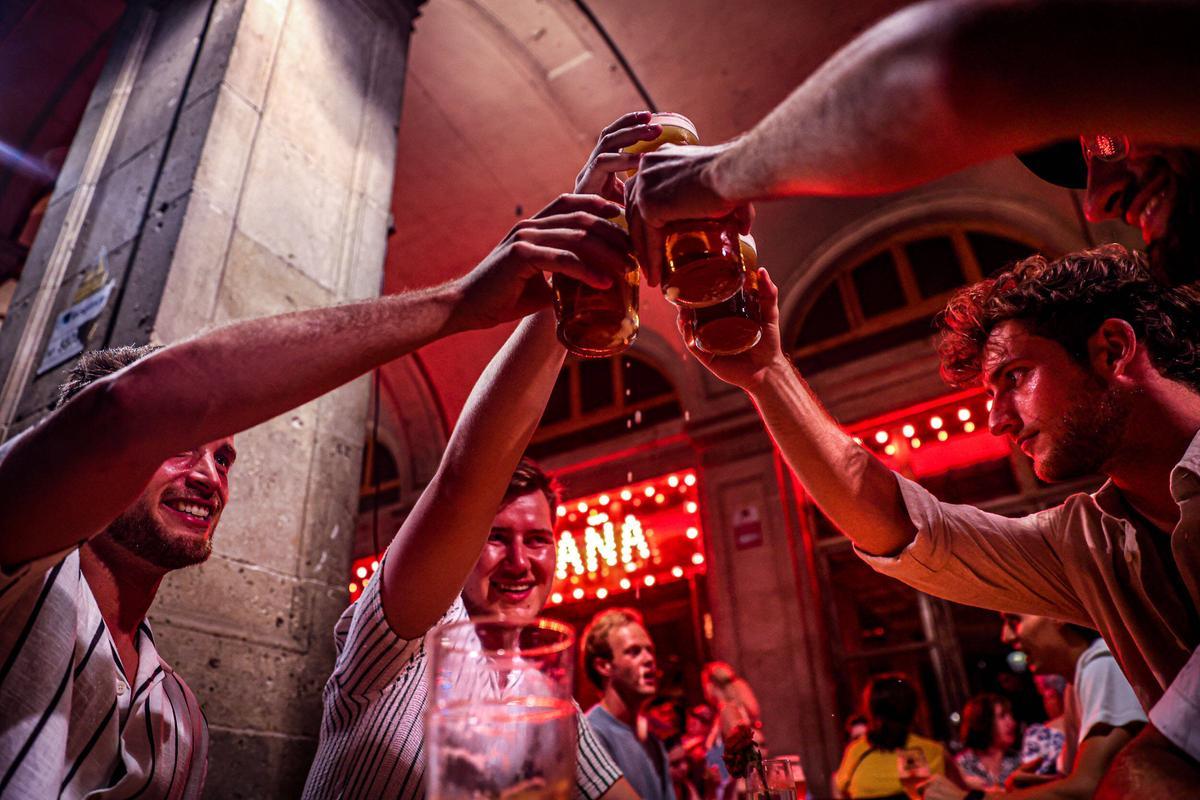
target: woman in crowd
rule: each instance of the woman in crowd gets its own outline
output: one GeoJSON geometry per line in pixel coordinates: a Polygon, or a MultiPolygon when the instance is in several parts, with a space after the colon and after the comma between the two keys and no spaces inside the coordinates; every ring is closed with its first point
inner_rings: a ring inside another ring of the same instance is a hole
{"type": "Polygon", "coordinates": [[[1040,759],[1036,771],[1038,775],[1053,775],[1059,772],[1068,772],[1071,765],[1059,765],[1059,758],[1065,745],[1064,708],[1065,679],[1058,675],[1037,675],[1034,679],[1041,696],[1047,719],[1046,723],[1033,723],[1027,727],[1022,739],[1020,762],[1024,763],[1040,759]]]}
{"type": "Polygon", "coordinates": [[[965,748],[954,759],[968,787],[982,789],[1001,788],[1010,774],[1020,766],[1020,760],[1014,749],[1017,739],[1017,722],[1013,716],[1010,701],[996,694],[984,693],[970,699],[963,710],[960,736],[965,748]]]}
{"type": "Polygon", "coordinates": [[[911,729],[919,706],[918,694],[908,678],[898,672],[874,676],[863,693],[863,712],[867,721],[867,732],[848,744],[834,779],[834,788],[838,797],[856,799],[865,798],[897,800],[907,797],[900,773],[900,761],[905,757],[921,769],[922,775],[912,774],[914,784],[933,775],[946,774],[947,761],[942,744],[913,733],[911,729]]]}
{"type": "MultiPolygon", "coordinates": [[[[742,743],[744,739],[752,739],[761,753],[766,754],[759,703],[751,687],[727,662],[715,661],[705,665],[701,675],[702,686],[706,701],[716,710],[716,719],[707,740],[707,763],[716,770],[720,780],[715,797],[724,800],[736,794],[737,788],[726,763],[725,750],[727,740],[742,743]]],[[[733,749],[740,754],[744,754],[739,746],[733,749]]]]}

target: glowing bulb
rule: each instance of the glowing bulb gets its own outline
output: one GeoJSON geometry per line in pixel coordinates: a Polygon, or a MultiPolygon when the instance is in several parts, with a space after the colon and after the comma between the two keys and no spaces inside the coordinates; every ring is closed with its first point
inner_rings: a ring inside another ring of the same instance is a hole
{"type": "Polygon", "coordinates": [[[694,474],[688,473],[684,478],[684,483],[688,486],[692,486],[696,483],[696,478],[694,474]]]}
{"type": "Polygon", "coordinates": [[[372,560],[370,567],[373,572],[378,570],[379,566],[379,560],[372,560]]]}
{"type": "Polygon", "coordinates": [[[582,588],[576,587],[572,592],[572,596],[576,599],[582,599],[585,593],[582,588]]]}
{"type": "Polygon", "coordinates": [[[619,583],[619,584],[623,590],[627,590],[631,588],[631,581],[627,578],[622,578],[619,583]]]}
{"type": "Polygon", "coordinates": [[[660,493],[655,495],[655,503],[662,504],[665,500],[665,496],[660,493]]]}
{"type": "Polygon", "coordinates": [[[632,497],[632,492],[627,489],[621,492],[621,499],[625,501],[629,501],[632,497]]]}
{"type": "Polygon", "coordinates": [[[963,428],[966,433],[974,432],[976,428],[975,424],[969,421],[964,424],[963,428]]]}
{"type": "Polygon", "coordinates": [[[597,599],[603,599],[607,597],[608,591],[606,588],[601,587],[596,591],[596,595],[597,599]]]}
{"type": "Polygon", "coordinates": [[[667,482],[669,487],[674,488],[679,485],[679,478],[675,475],[670,475],[667,482]]]}
{"type": "Polygon", "coordinates": [[[587,511],[588,507],[586,503],[581,500],[577,505],[577,510],[582,513],[587,511]]]}
{"type": "Polygon", "coordinates": [[[894,445],[888,444],[885,448],[885,454],[889,456],[895,455],[896,449],[894,445]]]}
{"type": "Polygon", "coordinates": [[[685,506],[687,512],[692,514],[696,513],[698,509],[698,504],[694,501],[688,501],[685,506]]]}
{"type": "Polygon", "coordinates": [[[368,574],[366,567],[361,566],[356,569],[356,575],[361,579],[365,579],[368,574]]]}
{"type": "Polygon", "coordinates": [[[647,575],[644,579],[644,584],[649,587],[655,585],[655,579],[653,575],[647,575]]]}
{"type": "Polygon", "coordinates": [[[568,510],[565,505],[558,505],[556,509],[556,513],[558,517],[562,517],[566,515],[568,510]]]}
{"type": "Polygon", "coordinates": [[[938,440],[945,442],[948,438],[948,433],[944,430],[940,430],[937,435],[938,440]]]}
{"type": "Polygon", "coordinates": [[[561,603],[563,599],[562,594],[558,592],[556,592],[551,595],[550,599],[552,603],[557,604],[561,603]]]}
{"type": "Polygon", "coordinates": [[[651,486],[647,486],[644,491],[644,495],[647,497],[651,497],[655,495],[655,489],[651,486]]]}
{"type": "Polygon", "coordinates": [[[915,429],[913,425],[909,424],[905,424],[902,429],[902,433],[904,437],[909,438],[913,437],[915,433],[915,429]]]}
{"type": "Polygon", "coordinates": [[[942,418],[939,416],[934,416],[930,418],[929,424],[932,429],[936,430],[940,430],[943,426],[944,423],[942,418]]]}
{"type": "Polygon", "coordinates": [[[875,435],[875,441],[880,444],[883,444],[887,442],[889,437],[886,431],[879,430],[875,435]]]}
{"type": "Polygon", "coordinates": [[[352,581],[348,586],[350,594],[355,594],[358,590],[358,585],[352,581]]]}
{"type": "Polygon", "coordinates": [[[677,578],[681,578],[683,575],[683,571],[681,567],[676,566],[671,569],[672,575],[677,578]]]}
{"type": "Polygon", "coordinates": [[[969,409],[965,408],[960,408],[957,412],[957,416],[960,421],[966,421],[970,419],[971,413],[969,409]]]}
{"type": "Polygon", "coordinates": [[[700,553],[695,553],[692,557],[692,563],[696,565],[700,565],[704,563],[704,556],[700,553]]]}
{"type": "Polygon", "coordinates": [[[916,449],[920,447],[922,443],[919,438],[913,438],[910,442],[911,448],[916,449]]]}
{"type": "Polygon", "coordinates": [[[610,501],[610,497],[606,494],[601,494],[598,499],[598,503],[603,506],[609,505],[610,501]]]}
{"type": "Polygon", "coordinates": [[[699,532],[697,528],[693,527],[689,527],[686,531],[686,535],[688,539],[695,539],[699,537],[699,532]]]}

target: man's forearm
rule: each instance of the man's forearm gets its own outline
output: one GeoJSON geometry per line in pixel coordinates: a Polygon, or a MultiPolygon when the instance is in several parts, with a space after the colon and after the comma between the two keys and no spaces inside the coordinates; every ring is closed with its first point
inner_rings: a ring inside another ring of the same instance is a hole
{"type": "Polygon", "coordinates": [[[536,428],[565,357],[565,349],[556,341],[554,316],[548,309],[525,320],[487,367],[475,385],[444,454],[437,473],[389,547],[383,578],[383,605],[394,631],[405,638],[421,634],[446,611],[480,554],[512,474],[536,428]]]}
{"type": "Polygon", "coordinates": [[[750,393],[773,439],[809,494],[826,515],[865,552],[878,555],[896,553],[913,540],[915,530],[904,509],[895,476],[890,470],[843,431],[821,406],[814,393],[782,355],[750,393]]]}
{"type": "Polygon", "coordinates": [[[1200,22],[1200,7],[1170,0],[1133,3],[1120,0],[1043,0],[1021,3],[998,0],[937,0],[909,7],[887,17],[834,55],[752,130],[732,144],[711,163],[710,183],[729,203],[803,194],[828,195],[869,194],[899,190],[943,176],[966,166],[1086,131],[1114,130],[1154,141],[1200,141],[1200,106],[1188,101],[1187,89],[1200,79],[1192,38],[1200,22]],[[1120,40],[1121,48],[1104,46],[1120,40]]]}
{"type": "Polygon", "coordinates": [[[5,532],[40,531],[38,537],[0,535],[0,562],[15,563],[49,554],[91,536],[127,507],[164,459],[180,451],[241,431],[315,398],[382,363],[397,358],[453,330],[453,310],[458,290],[453,283],[434,289],[232,324],[167,348],[93,384],[19,442],[0,463],[0,526],[5,532]]]}

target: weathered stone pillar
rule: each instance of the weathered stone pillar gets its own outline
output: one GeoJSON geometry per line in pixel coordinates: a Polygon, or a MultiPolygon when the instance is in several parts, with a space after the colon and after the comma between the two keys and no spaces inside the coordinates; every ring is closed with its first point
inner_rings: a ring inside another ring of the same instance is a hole
{"type": "MultiPolygon", "coordinates": [[[[375,295],[381,284],[407,47],[419,0],[179,0],[131,5],[55,192],[0,339],[0,425],[15,432],[42,416],[63,369],[34,376],[54,317],[71,304],[79,276],[103,260],[116,286],[89,340],[89,347],[175,341],[222,322],[375,295]]],[[[169,576],[150,615],[161,651],[197,691],[213,732],[208,797],[296,797],[306,775],[319,726],[321,689],[333,663],[332,624],[344,607],[369,385],[362,380],[239,436],[230,503],[216,536],[214,556],[205,565],[169,576]]]]}

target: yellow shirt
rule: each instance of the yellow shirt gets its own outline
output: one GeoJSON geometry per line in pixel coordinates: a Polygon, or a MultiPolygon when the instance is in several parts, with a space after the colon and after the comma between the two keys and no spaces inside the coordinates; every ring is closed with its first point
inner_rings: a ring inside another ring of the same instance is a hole
{"type": "MultiPolygon", "coordinates": [[[[898,751],[892,750],[879,750],[872,747],[864,737],[859,737],[847,745],[840,765],[834,777],[834,783],[841,796],[858,800],[862,798],[881,798],[903,793],[903,788],[899,780],[897,766],[898,751]]],[[[905,745],[906,749],[919,749],[924,752],[932,775],[945,774],[945,754],[942,745],[932,740],[910,733],[905,745]]]]}

